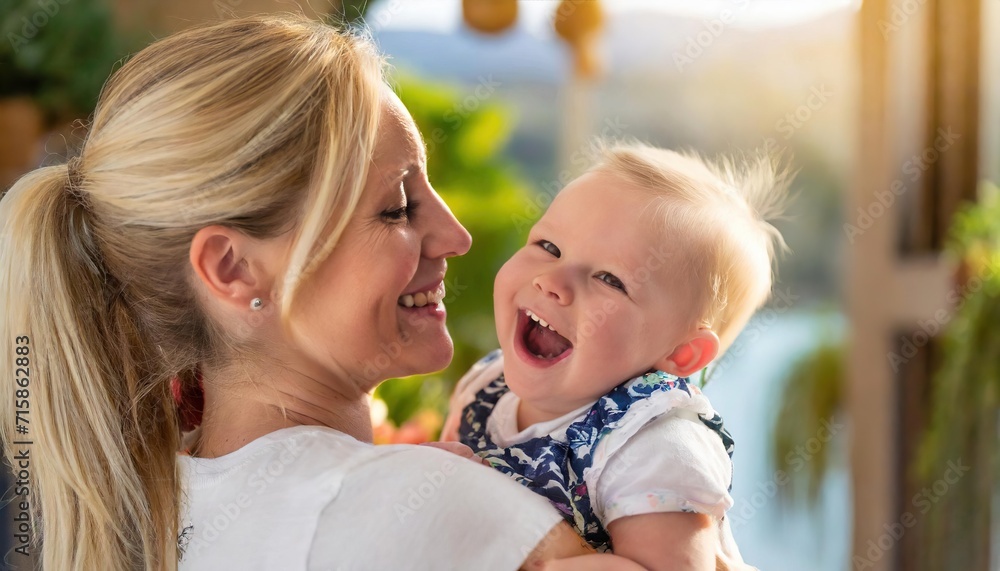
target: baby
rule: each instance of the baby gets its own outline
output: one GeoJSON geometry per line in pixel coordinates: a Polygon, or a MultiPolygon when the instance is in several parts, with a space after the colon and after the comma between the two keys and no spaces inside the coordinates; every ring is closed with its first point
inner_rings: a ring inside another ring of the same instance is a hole
{"type": "MultiPolygon", "coordinates": [[[[494,292],[496,328],[501,348],[482,359],[458,382],[441,440],[461,442],[487,463],[549,499],[598,554],[558,561],[555,569],[709,569],[744,566],[725,514],[734,502],[730,496],[733,442],[708,400],[689,379],[721,354],[770,295],[775,247],[786,247],[780,234],[768,221],[781,212],[788,182],[767,157],[711,165],[698,158],[634,143],[602,146],[597,166],[565,187],[531,230],[526,244],[498,271],[494,292]]],[[[438,444],[453,451],[462,446],[438,444]]]]}

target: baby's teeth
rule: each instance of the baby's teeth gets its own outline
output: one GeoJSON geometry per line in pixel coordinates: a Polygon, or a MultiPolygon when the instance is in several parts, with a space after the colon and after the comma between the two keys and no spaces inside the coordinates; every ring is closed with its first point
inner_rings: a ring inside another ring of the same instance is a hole
{"type": "Polygon", "coordinates": [[[402,299],[402,304],[406,307],[412,307],[414,304],[414,296],[412,295],[407,294],[407,295],[402,296],[401,301],[402,299]]]}
{"type": "Polygon", "coordinates": [[[549,329],[552,331],[557,331],[545,321],[540,318],[531,311],[526,309],[525,312],[532,320],[540,324],[540,325],[549,329]]]}

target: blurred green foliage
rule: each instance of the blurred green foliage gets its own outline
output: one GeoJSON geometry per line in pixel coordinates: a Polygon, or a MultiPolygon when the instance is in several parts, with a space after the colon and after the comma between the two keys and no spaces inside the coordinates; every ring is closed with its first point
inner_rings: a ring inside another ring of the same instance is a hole
{"type": "Polygon", "coordinates": [[[971,466],[971,473],[951,487],[946,495],[936,500],[935,509],[927,513],[922,569],[966,569],[975,567],[982,539],[991,531],[990,511],[982,504],[995,494],[1000,465],[998,449],[997,424],[1000,407],[1000,308],[1000,191],[994,185],[983,186],[980,202],[966,207],[954,217],[948,251],[960,261],[960,274],[949,298],[955,305],[955,311],[940,340],[940,364],[932,376],[930,425],[923,436],[914,475],[918,483],[933,485],[950,461],[971,466]]]}
{"type": "Polygon", "coordinates": [[[784,386],[779,399],[780,403],[771,438],[771,460],[774,470],[784,472],[788,478],[788,484],[779,487],[779,497],[784,500],[805,500],[810,505],[815,505],[824,478],[831,464],[832,452],[831,439],[822,439],[826,423],[835,423],[842,412],[845,373],[844,369],[845,347],[828,331],[818,347],[795,362],[784,382],[784,386]],[[814,437],[822,444],[818,451],[804,449],[814,437]]]}
{"type": "Polygon", "coordinates": [[[447,413],[447,400],[454,384],[472,364],[498,345],[494,327],[492,295],[494,277],[499,268],[525,241],[528,228],[524,220],[533,222],[538,213],[532,202],[534,194],[528,184],[522,180],[512,162],[502,156],[515,121],[512,111],[483,92],[436,84],[403,74],[395,78],[396,91],[413,116],[427,146],[429,179],[460,221],[472,233],[473,243],[468,255],[450,260],[446,279],[448,322],[455,344],[455,356],[450,366],[441,373],[389,380],[377,389],[376,396],[384,400],[389,407],[389,418],[398,425],[424,407],[447,413]]]}
{"type": "MultiPolygon", "coordinates": [[[[933,497],[935,504],[919,525],[920,569],[974,569],[983,540],[992,530],[991,513],[982,503],[996,493],[1000,470],[997,428],[1000,413],[1000,302],[1000,189],[988,184],[983,186],[980,202],[965,206],[953,219],[949,236],[948,253],[959,261],[959,273],[946,301],[955,309],[939,338],[939,360],[931,379],[930,422],[923,434],[916,435],[920,446],[915,464],[909,467],[918,489],[937,489],[943,471],[951,462],[971,466],[971,475],[949,486],[947,494],[933,497]]],[[[774,468],[790,474],[790,485],[779,488],[784,498],[805,499],[814,504],[830,462],[829,442],[795,470],[796,449],[808,438],[818,435],[821,422],[840,413],[845,395],[844,346],[827,341],[793,367],[781,397],[780,411],[772,435],[774,468]]]]}
{"type": "Polygon", "coordinates": [[[116,62],[128,53],[134,42],[128,41],[116,30],[112,11],[107,0],[0,0],[0,14],[4,14],[0,26],[4,41],[0,43],[0,97],[29,96],[37,102],[51,122],[59,122],[87,116],[94,108],[102,86],[111,73],[116,62]]]}

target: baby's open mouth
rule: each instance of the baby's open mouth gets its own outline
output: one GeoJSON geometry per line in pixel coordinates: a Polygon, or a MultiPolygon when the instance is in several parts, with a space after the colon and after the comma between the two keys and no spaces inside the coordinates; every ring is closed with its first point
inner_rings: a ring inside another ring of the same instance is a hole
{"type": "Polygon", "coordinates": [[[544,360],[555,360],[572,348],[572,343],[560,334],[551,326],[530,310],[525,309],[518,312],[518,325],[522,342],[527,351],[535,357],[544,360]]]}

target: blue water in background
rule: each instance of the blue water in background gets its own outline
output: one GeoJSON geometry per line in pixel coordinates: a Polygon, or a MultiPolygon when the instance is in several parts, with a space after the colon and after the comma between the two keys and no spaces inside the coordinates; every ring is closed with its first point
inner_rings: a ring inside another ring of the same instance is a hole
{"type": "MultiPolygon", "coordinates": [[[[752,341],[737,340],[733,347],[742,347],[740,354],[714,376],[704,390],[735,439],[732,522],[734,536],[746,562],[765,571],[842,571],[848,568],[850,541],[851,510],[849,477],[846,454],[846,428],[831,442],[833,458],[816,507],[812,510],[798,504],[784,505],[773,493],[778,484],[770,460],[770,437],[786,376],[796,359],[818,346],[825,328],[837,338],[843,335],[844,321],[841,315],[826,316],[817,312],[799,311],[767,316],[767,320],[752,321],[743,332],[755,330],[759,333],[752,341]]],[[[800,438],[803,445],[814,435],[806,434],[800,438]]]]}

